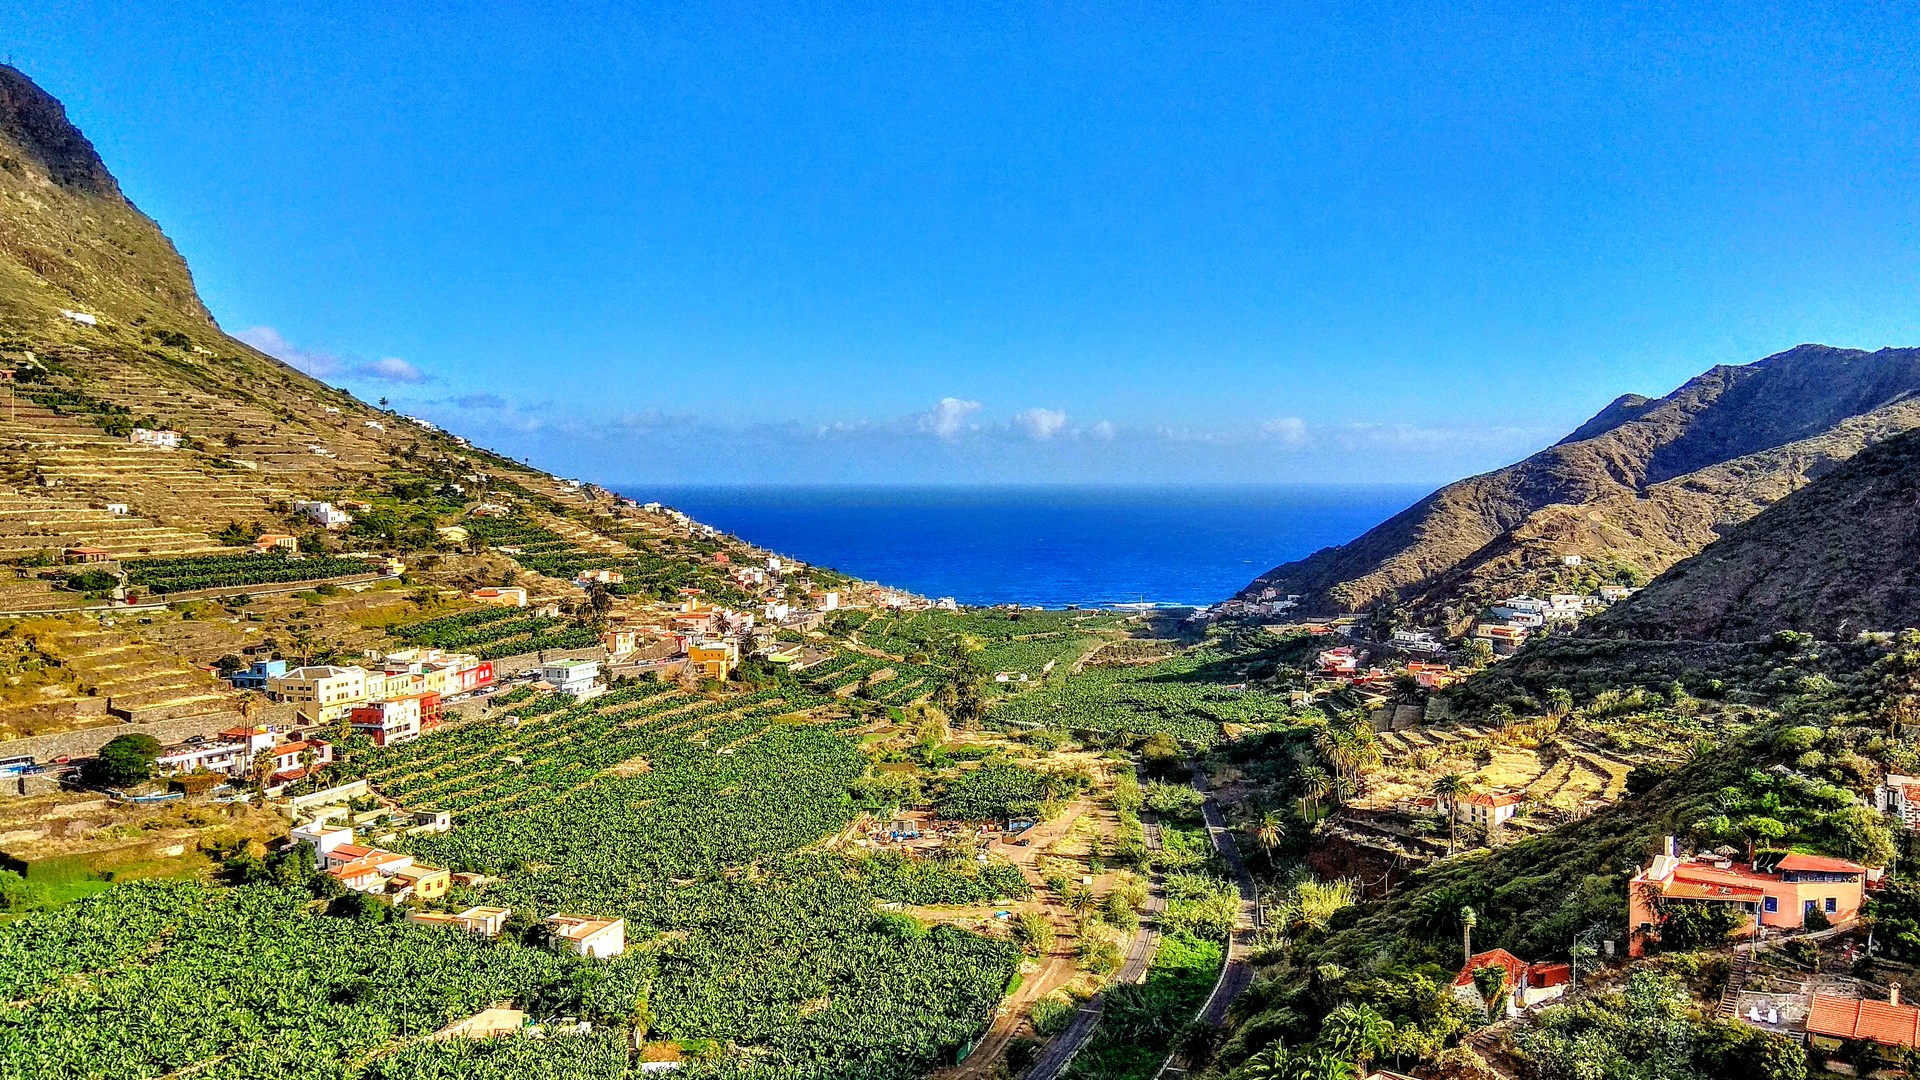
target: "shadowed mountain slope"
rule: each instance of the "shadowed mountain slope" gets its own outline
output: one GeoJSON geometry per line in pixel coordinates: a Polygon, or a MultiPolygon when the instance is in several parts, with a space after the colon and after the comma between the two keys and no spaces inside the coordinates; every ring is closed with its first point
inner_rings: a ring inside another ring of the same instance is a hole
{"type": "Polygon", "coordinates": [[[1757,640],[1787,628],[1830,639],[1851,637],[1864,630],[1893,630],[1920,625],[1920,432],[1910,432],[1873,446],[1740,525],[1695,556],[1673,567],[1640,593],[1594,620],[1584,631],[1596,636],[1725,641],[1757,640]]]}
{"type": "Polygon", "coordinates": [[[1490,600],[1522,590],[1549,591],[1582,576],[1644,581],[1698,551],[1724,532],[1868,446],[1920,425],[1920,349],[1885,349],[1874,352],[1804,345],[1748,365],[1714,367],[1657,401],[1630,395],[1618,399],[1562,441],[1512,466],[1451,484],[1345,546],[1330,548],[1263,574],[1241,596],[1300,594],[1305,612],[1323,614],[1365,610],[1389,600],[1413,607],[1429,621],[1458,625],[1490,600]],[[1566,555],[1582,555],[1582,567],[1563,566],[1566,555]]]}

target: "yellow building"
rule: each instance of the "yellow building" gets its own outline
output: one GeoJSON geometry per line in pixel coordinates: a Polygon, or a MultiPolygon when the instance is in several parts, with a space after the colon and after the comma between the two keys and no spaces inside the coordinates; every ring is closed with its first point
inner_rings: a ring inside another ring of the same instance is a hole
{"type": "Polygon", "coordinates": [[[738,645],[732,641],[723,641],[688,645],[689,666],[704,677],[722,681],[726,680],[739,660],[738,645]]]}
{"type": "Polygon", "coordinates": [[[451,887],[451,876],[448,870],[419,864],[392,874],[388,892],[397,893],[405,891],[411,900],[430,901],[445,895],[451,887]]]}
{"type": "Polygon", "coordinates": [[[266,690],[270,700],[294,703],[302,715],[315,722],[328,722],[345,715],[353,706],[369,699],[369,673],[358,666],[317,665],[293,669],[284,675],[269,677],[266,690]]]}

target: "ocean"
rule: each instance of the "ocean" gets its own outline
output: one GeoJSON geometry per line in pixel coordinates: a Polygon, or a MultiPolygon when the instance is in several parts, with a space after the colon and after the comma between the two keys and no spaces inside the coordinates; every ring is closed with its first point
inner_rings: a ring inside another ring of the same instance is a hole
{"type": "Polygon", "coordinates": [[[614,485],[621,493],[643,501],[657,500],[775,552],[931,597],[950,597],[969,605],[1012,603],[1052,607],[1130,604],[1203,605],[1223,600],[1275,565],[1354,538],[1428,493],[1426,487],[1301,485],[1146,487],[1125,486],[740,486],[614,485]]]}

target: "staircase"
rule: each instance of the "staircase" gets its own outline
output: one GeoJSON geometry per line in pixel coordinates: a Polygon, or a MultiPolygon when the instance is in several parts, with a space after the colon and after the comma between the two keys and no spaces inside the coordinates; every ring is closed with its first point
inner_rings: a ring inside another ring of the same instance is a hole
{"type": "Polygon", "coordinates": [[[1734,1019],[1737,1015],[1737,1002],[1752,974],[1757,969],[1756,948],[1749,948],[1744,953],[1736,954],[1736,960],[1716,1009],[1717,1014],[1723,1018],[1734,1019]]]}

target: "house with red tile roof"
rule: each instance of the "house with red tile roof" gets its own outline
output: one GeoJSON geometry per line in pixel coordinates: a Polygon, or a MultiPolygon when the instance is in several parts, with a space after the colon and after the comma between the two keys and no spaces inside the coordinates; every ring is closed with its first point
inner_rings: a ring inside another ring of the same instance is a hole
{"type": "Polygon", "coordinates": [[[1846,926],[1858,919],[1868,880],[1879,875],[1861,864],[1844,859],[1800,853],[1762,854],[1751,863],[1736,862],[1731,856],[1714,853],[1680,857],[1672,838],[1666,839],[1667,852],[1659,855],[1628,884],[1629,955],[1642,955],[1648,943],[1657,939],[1662,907],[1670,903],[1693,902],[1733,905],[1749,918],[1738,936],[1749,936],[1759,927],[1801,929],[1815,912],[1832,926],[1846,926]]]}
{"type": "Polygon", "coordinates": [[[1891,989],[1887,1000],[1842,997],[1817,992],[1812,995],[1806,1026],[1809,1039],[1818,1048],[1831,1050],[1848,1041],[1870,1041],[1885,1046],[1920,1048],[1920,1008],[1900,1002],[1900,987],[1896,983],[1891,989]]]}
{"type": "Polygon", "coordinates": [[[1451,800],[1454,814],[1457,819],[1486,827],[1496,826],[1505,823],[1517,813],[1526,798],[1524,792],[1508,790],[1470,792],[1451,800]]]}
{"type": "Polygon", "coordinates": [[[1514,1015],[1547,1001],[1564,996],[1571,982],[1572,970],[1569,963],[1527,963],[1505,949],[1495,949],[1473,955],[1457,974],[1452,986],[1452,994],[1458,999],[1470,1005],[1484,1008],[1496,1018],[1514,1015]],[[1475,978],[1475,973],[1485,968],[1499,968],[1505,973],[1500,1001],[1492,1003],[1486,1001],[1475,978]]]}

